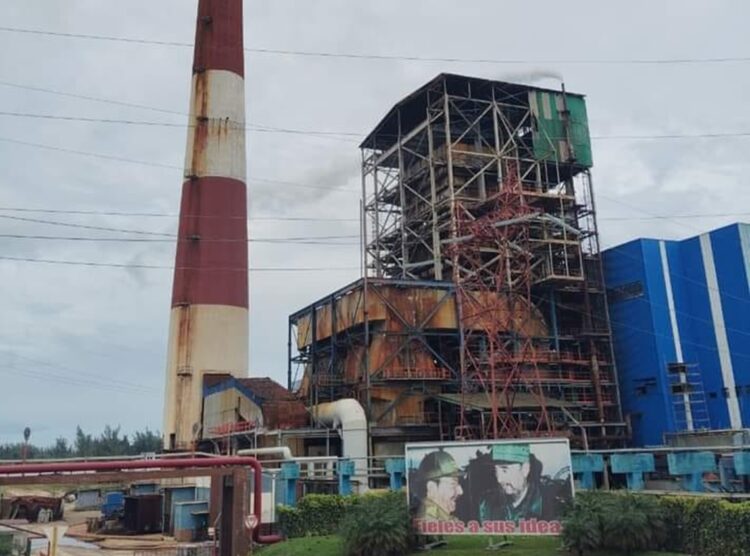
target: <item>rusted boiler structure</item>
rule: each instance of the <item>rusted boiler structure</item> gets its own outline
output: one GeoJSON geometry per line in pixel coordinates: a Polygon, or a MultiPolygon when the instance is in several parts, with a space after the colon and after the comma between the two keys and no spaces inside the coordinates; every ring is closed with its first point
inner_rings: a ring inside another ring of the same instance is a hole
{"type": "Polygon", "coordinates": [[[248,374],[248,251],[245,136],[245,98],[242,0],[199,0],[186,159],[181,204],[170,323],[164,413],[164,437],[166,450],[182,450],[192,447],[201,437],[201,408],[203,392],[203,376],[208,373],[223,373],[242,378],[248,374]]]}
{"type": "Polygon", "coordinates": [[[368,413],[374,455],[397,453],[404,441],[422,439],[487,438],[566,434],[579,444],[606,446],[623,444],[627,431],[621,417],[598,242],[590,169],[592,160],[585,101],[582,95],[443,73],[393,107],[362,144],[366,277],[298,311],[290,317],[289,381],[311,405],[348,396],[358,398],[368,413]]]}

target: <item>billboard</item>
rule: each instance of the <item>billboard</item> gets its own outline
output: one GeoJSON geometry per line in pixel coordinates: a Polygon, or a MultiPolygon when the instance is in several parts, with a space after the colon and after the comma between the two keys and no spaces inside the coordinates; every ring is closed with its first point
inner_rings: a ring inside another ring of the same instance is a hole
{"type": "Polygon", "coordinates": [[[429,535],[482,534],[556,535],[560,533],[562,513],[573,497],[573,482],[569,441],[565,439],[514,439],[470,442],[415,443],[406,445],[407,485],[410,513],[420,534],[429,535]]]}

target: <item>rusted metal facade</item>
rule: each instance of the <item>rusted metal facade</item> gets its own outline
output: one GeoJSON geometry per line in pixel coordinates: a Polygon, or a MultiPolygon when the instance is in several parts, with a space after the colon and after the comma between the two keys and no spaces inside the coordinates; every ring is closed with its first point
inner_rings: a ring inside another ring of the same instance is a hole
{"type": "Polygon", "coordinates": [[[578,444],[617,445],[625,441],[626,431],[621,417],[598,242],[590,169],[592,163],[584,98],[579,95],[509,83],[442,74],[397,104],[362,143],[366,278],[296,313],[290,319],[290,383],[301,378],[301,391],[312,403],[354,395],[367,407],[372,427],[413,439],[415,428],[403,428],[411,419],[418,425],[434,425],[421,433],[437,438],[488,438],[539,435],[568,435],[578,444]],[[389,413],[402,429],[387,430],[389,413]]]}
{"type": "Polygon", "coordinates": [[[201,437],[202,374],[211,372],[228,373],[234,376],[246,376],[248,367],[248,275],[244,69],[242,0],[199,0],[189,126],[174,278],[169,338],[164,425],[165,449],[189,449],[201,437]]]}

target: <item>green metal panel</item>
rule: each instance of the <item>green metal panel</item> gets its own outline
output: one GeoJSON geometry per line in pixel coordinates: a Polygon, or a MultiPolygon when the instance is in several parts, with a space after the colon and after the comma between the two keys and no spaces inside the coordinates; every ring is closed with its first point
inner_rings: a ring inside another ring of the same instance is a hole
{"type": "Polygon", "coordinates": [[[562,93],[558,93],[543,91],[529,91],[529,98],[531,111],[535,119],[535,124],[533,138],[534,156],[540,160],[567,162],[574,162],[580,166],[589,167],[593,166],[592,153],[585,102],[583,97],[571,95],[566,95],[564,100],[562,93]],[[565,109],[566,103],[569,116],[569,126],[565,121],[565,109]],[[570,138],[569,145],[567,139],[568,133],[570,138]]]}

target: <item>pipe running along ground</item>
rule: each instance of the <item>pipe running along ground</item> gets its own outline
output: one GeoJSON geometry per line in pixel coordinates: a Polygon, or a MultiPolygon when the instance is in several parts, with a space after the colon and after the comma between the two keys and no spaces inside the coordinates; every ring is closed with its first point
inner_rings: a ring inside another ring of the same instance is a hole
{"type": "Polygon", "coordinates": [[[223,467],[249,467],[253,469],[254,485],[253,513],[257,519],[257,525],[253,530],[252,539],[261,544],[271,544],[283,540],[279,535],[260,535],[262,512],[262,467],[259,461],[253,457],[241,457],[223,456],[225,457],[168,459],[158,460],[124,460],[56,463],[47,464],[35,463],[25,463],[0,466],[0,476],[73,472],[121,471],[130,470],[159,469],[206,468],[223,467]]]}

